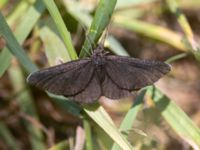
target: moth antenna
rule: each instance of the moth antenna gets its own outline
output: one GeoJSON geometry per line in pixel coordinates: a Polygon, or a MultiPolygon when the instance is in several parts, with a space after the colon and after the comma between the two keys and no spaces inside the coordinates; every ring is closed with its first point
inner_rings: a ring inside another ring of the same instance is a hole
{"type": "Polygon", "coordinates": [[[103,49],[107,36],[108,38],[108,33],[110,26],[112,22],[112,20],[108,25],[108,26],[105,31],[106,32],[102,34],[102,36],[99,46],[103,49]]]}
{"type": "Polygon", "coordinates": [[[102,36],[102,38],[99,45],[102,49],[104,46],[105,41],[108,36],[108,27],[105,32],[102,36]]]}

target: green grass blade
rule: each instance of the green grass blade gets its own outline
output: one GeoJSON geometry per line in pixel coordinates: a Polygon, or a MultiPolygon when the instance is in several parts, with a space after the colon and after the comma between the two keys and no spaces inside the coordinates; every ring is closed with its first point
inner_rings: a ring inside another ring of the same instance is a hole
{"type": "MultiPolygon", "coordinates": [[[[34,103],[29,91],[26,87],[25,80],[22,72],[19,66],[17,65],[12,65],[9,70],[9,75],[14,89],[15,93],[19,93],[16,98],[17,101],[19,105],[21,112],[22,112],[36,119],[38,118],[34,103]]],[[[44,141],[43,136],[41,131],[38,127],[33,124],[29,122],[25,121],[24,124],[30,138],[30,142],[33,150],[40,150],[45,149],[44,141]]]]}
{"type": "Polygon", "coordinates": [[[87,150],[93,150],[94,149],[93,146],[94,148],[92,140],[92,135],[91,126],[88,120],[87,119],[83,119],[83,124],[85,132],[86,144],[85,143],[86,147],[85,145],[86,149],[87,150]]]}
{"type": "Polygon", "coordinates": [[[112,36],[107,35],[109,36],[107,37],[105,43],[105,47],[109,48],[112,52],[118,55],[125,56],[129,56],[128,52],[125,50],[119,42],[117,39],[112,36]]]}
{"type": "Polygon", "coordinates": [[[130,144],[123,136],[118,130],[114,124],[111,120],[111,119],[107,114],[103,108],[103,107],[100,106],[94,107],[89,106],[84,109],[87,114],[104,130],[123,150],[133,150],[133,148],[130,144]]]}
{"type": "Polygon", "coordinates": [[[186,57],[187,55],[188,57],[188,53],[181,53],[179,54],[178,54],[174,56],[171,57],[165,61],[165,62],[169,64],[180,59],[182,59],[186,57]]]}
{"type": "Polygon", "coordinates": [[[11,58],[12,60],[12,55],[8,49],[6,48],[4,48],[0,54],[0,78],[2,76],[9,66],[10,64],[11,58]]]}
{"type": "MultiPolygon", "coordinates": [[[[129,110],[125,116],[120,126],[119,130],[122,132],[124,131],[127,132],[130,130],[131,130],[133,123],[139,110],[142,108],[143,104],[143,100],[146,90],[142,90],[140,94],[139,94],[135,100],[134,104],[133,105],[129,110]]],[[[121,148],[116,144],[114,144],[112,148],[112,150],[121,150],[121,148]]],[[[124,137],[127,138],[128,136],[128,134],[125,134],[124,137]]]]}
{"type": "Polygon", "coordinates": [[[60,96],[53,94],[47,92],[48,96],[51,97],[53,101],[66,111],[78,117],[79,115],[80,117],[80,113],[82,109],[80,106],[72,101],[69,100],[69,99],[62,96],[60,96]]]}
{"type": "MultiPolygon", "coordinates": [[[[5,28],[0,28],[0,33],[1,31],[3,35],[5,35],[9,40],[11,37],[11,41],[8,41],[9,46],[10,46],[9,48],[13,53],[19,60],[24,67],[25,67],[26,71],[30,73],[38,69],[36,67],[26,55],[26,54],[17,42],[15,38],[2,15],[0,13],[0,27],[4,27],[5,28]]],[[[59,96],[51,94],[49,94],[58,105],[59,103],[59,106],[64,107],[67,111],[70,110],[68,111],[75,114],[73,115],[76,115],[80,113],[80,107],[74,104],[76,103],[69,102],[66,98],[59,96]]],[[[40,4],[42,5],[41,1],[38,0],[38,5],[40,4]]],[[[37,8],[36,9],[37,11],[37,8]]]]}
{"type": "MultiPolygon", "coordinates": [[[[23,21],[20,22],[17,26],[15,32],[16,37],[19,42],[22,43],[28,35],[32,29],[34,25],[44,10],[44,4],[43,6],[39,0],[32,6],[30,6],[28,10],[23,17],[23,21]]],[[[21,62],[22,63],[30,62],[28,63],[30,64],[26,68],[30,67],[30,70],[27,71],[33,71],[37,68],[33,65],[30,65],[31,63],[27,56],[26,55],[20,47],[11,31],[5,21],[2,15],[0,14],[1,21],[0,25],[2,28],[1,32],[4,36],[7,41],[8,47],[13,48],[13,53],[17,55],[19,58],[23,58],[21,62]],[[22,51],[17,52],[15,52],[19,50],[18,49],[22,51]],[[13,47],[17,46],[16,47],[16,48],[13,47]]],[[[28,128],[31,137],[32,148],[35,149],[44,149],[43,140],[42,142],[41,136],[41,132],[36,128],[30,125],[28,128]]],[[[6,47],[1,54],[0,57],[4,59],[0,59],[1,63],[3,61],[0,71],[1,75],[7,70],[8,66],[9,66],[12,55],[9,50],[6,47]]],[[[20,95],[20,100],[25,100],[30,102],[27,102],[31,104],[31,107],[30,105],[25,105],[28,103],[21,102],[23,103],[19,106],[25,107],[30,111],[32,112],[33,115],[35,115],[35,111],[31,111],[32,110],[34,106],[31,103],[28,93],[24,93],[20,95]]]]}
{"type": "MultiPolygon", "coordinates": [[[[47,57],[48,61],[50,65],[51,66],[55,65],[61,60],[65,62],[65,61],[69,61],[71,59],[69,56],[68,52],[65,47],[63,42],[60,38],[60,37],[57,33],[57,31],[54,25],[51,20],[44,20],[40,22],[40,28],[39,26],[40,36],[45,46],[45,53],[47,57]]],[[[66,110],[74,115],[79,116],[80,114],[81,108],[75,103],[62,96],[58,96],[53,94],[48,93],[49,96],[53,98],[53,101],[66,110]]]]}
{"type": "Polygon", "coordinates": [[[36,23],[41,15],[42,15],[45,9],[44,3],[39,0],[38,0],[33,4],[31,5],[23,16],[23,18],[21,22],[19,24],[15,32],[16,37],[20,44],[25,40],[30,33],[36,23]]]}
{"type": "Polygon", "coordinates": [[[5,19],[1,13],[0,11],[0,31],[4,37],[6,41],[6,44],[9,49],[11,52],[12,53],[18,58],[20,62],[26,70],[30,71],[29,72],[37,70],[37,68],[34,64],[30,63],[30,59],[27,56],[25,52],[19,44],[16,39],[8,25],[5,19]]]}
{"type": "Polygon", "coordinates": [[[194,147],[200,147],[200,130],[185,113],[171,100],[166,96],[163,94],[156,88],[152,86],[148,88],[147,94],[151,95],[152,99],[155,103],[156,107],[161,113],[164,118],[170,126],[174,129],[177,134],[189,144],[194,147]]]}
{"type": "Polygon", "coordinates": [[[93,134],[94,132],[93,140],[95,147],[95,149],[100,150],[110,150],[113,144],[114,143],[112,138],[99,126],[95,124],[96,125],[93,129],[93,134]]]}
{"type": "MultiPolygon", "coordinates": [[[[88,28],[91,24],[92,20],[92,16],[88,13],[89,12],[83,11],[84,10],[83,6],[81,6],[79,2],[68,0],[63,2],[65,6],[66,7],[68,12],[79,22],[88,28]]],[[[128,56],[128,54],[127,52],[117,40],[117,39],[110,35],[109,34],[106,38],[104,46],[108,48],[113,52],[116,54],[121,55],[128,56]]]]}
{"type": "Polygon", "coordinates": [[[48,150],[70,150],[69,142],[65,140],[63,141],[62,141],[56,144],[52,147],[48,150]]]}
{"type": "MultiPolygon", "coordinates": [[[[17,32],[15,36],[20,37],[19,42],[22,43],[23,43],[23,41],[30,32],[33,26],[41,15],[45,8],[44,9],[44,5],[42,1],[37,1],[33,7],[30,7],[29,11],[25,14],[28,14],[27,17],[25,15],[24,19],[24,23],[23,21],[18,30],[18,28],[17,27],[16,32],[17,32]],[[23,25],[24,27],[26,26],[26,30],[23,29],[23,25]],[[22,33],[22,32],[26,32],[27,33],[22,33]],[[23,36],[19,35],[22,34],[23,34],[23,36]],[[32,21],[31,19],[32,17],[32,21]],[[25,25],[27,24],[27,26],[25,25]]],[[[5,22],[3,23],[1,22],[5,20],[1,14],[0,13],[0,19],[3,19],[0,22],[0,32],[3,30],[4,34],[6,32],[10,33],[12,38],[11,39],[15,41],[14,43],[13,43],[9,41],[9,44],[13,46],[10,47],[11,51],[13,51],[16,53],[12,53],[21,61],[22,65],[26,65],[28,67],[25,67],[26,71],[30,73],[35,71],[38,68],[35,68],[35,66],[28,57],[27,57],[22,48],[17,48],[14,46],[20,47],[19,44],[16,44],[17,40],[16,42],[16,39],[13,39],[13,36],[10,30],[5,22]],[[21,55],[23,58],[27,58],[26,61],[23,61],[23,59],[21,59],[21,55]],[[1,26],[3,25],[1,24],[6,24],[6,26],[1,26]],[[7,30],[1,27],[6,27],[7,30]],[[34,66],[32,67],[28,68],[30,67],[28,66],[34,66]],[[18,52],[15,52],[16,51],[18,52]]],[[[67,111],[75,115],[79,115],[81,110],[79,106],[76,105],[76,104],[69,101],[66,98],[52,94],[49,94],[49,96],[53,98],[54,102],[55,102],[60,106],[64,107],[67,111]]],[[[4,71],[0,70],[1,74],[3,74],[4,71]]],[[[1,66],[0,68],[1,70],[1,66]]],[[[5,54],[4,55],[5,57],[5,54]]]]}
{"type": "Polygon", "coordinates": [[[190,49],[191,51],[194,55],[197,60],[200,61],[200,45],[199,43],[195,38],[194,34],[190,25],[186,17],[183,12],[182,13],[178,6],[178,1],[176,0],[168,0],[166,1],[168,5],[168,6],[171,11],[177,18],[177,20],[182,29],[185,34],[185,38],[186,36],[184,43],[186,47],[188,47],[189,51],[190,49]]]}
{"type": "Polygon", "coordinates": [[[91,52],[91,41],[95,42],[93,43],[97,43],[97,42],[104,30],[107,25],[109,24],[111,15],[112,15],[116,2],[116,0],[108,0],[110,1],[104,0],[100,0],[98,6],[97,11],[96,9],[95,15],[93,19],[92,23],[90,27],[88,35],[86,35],[90,38],[86,38],[86,39],[83,46],[81,51],[79,57],[84,57],[88,55],[88,54],[84,51],[91,52]]]}
{"type": "Polygon", "coordinates": [[[50,65],[54,65],[59,61],[62,60],[63,62],[67,62],[67,61],[71,60],[71,59],[68,52],[58,34],[53,22],[50,20],[45,20],[47,21],[42,21],[43,26],[42,24],[40,27],[39,33],[42,40],[45,46],[45,53],[47,57],[50,64],[50,65]],[[57,62],[55,62],[56,60],[57,62]]]}
{"type": "Polygon", "coordinates": [[[132,19],[120,16],[115,16],[114,19],[114,23],[118,26],[120,26],[126,29],[128,29],[134,32],[141,34],[150,38],[155,39],[162,42],[166,43],[178,49],[179,50],[183,51],[187,51],[187,47],[185,47],[184,43],[181,41],[183,41],[183,37],[177,33],[166,28],[155,25],[134,19],[132,19]]]}
{"type": "MultiPolygon", "coordinates": [[[[100,124],[100,127],[104,129],[102,130],[105,130],[107,134],[111,136],[115,141],[116,139],[116,143],[117,143],[128,150],[129,149],[131,149],[131,147],[129,143],[125,140],[119,132],[114,125],[114,124],[111,119],[105,111],[106,110],[98,110],[100,109],[95,110],[95,113],[94,111],[90,111],[87,109],[85,109],[85,110],[92,119],[98,123],[96,124],[100,124]],[[104,124],[107,124],[107,126],[102,125],[104,124]],[[110,133],[111,130],[114,134],[110,133]]],[[[100,31],[104,31],[103,30],[102,26],[100,31]]],[[[102,4],[105,4],[105,0],[104,3],[102,4]]],[[[101,27],[96,26],[99,28],[101,27]]],[[[101,4],[100,6],[102,7],[101,4]]],[[[59,51],[58,48],[57,50],[59,51]]],[[[56,55],[54,58],[55,59],[56,55]]],[[[103,19],[102,17],[101,19],[103,19]]],[[[105,29],[105,26],[104,27],[105,29]]],[[[99,34],[100,36],[100,33],[99,34]]],[[[54,61],[55,63],[55,60],[54,61]]]]}
{"type": "Polygon", "coordinates": [[[88,27],[90,26],[92,21],[92,16],[88,13],[90,12],[84,11],[83,5],[82,7],[80,3],[81,2],[76,1],[67,0],[63,1],[62,2],[65,7],[67,12],[77,20],[80,24],[85,26],[88,27]]]}
{"type": "Polygon", "coordinates": [[[9,25],[15,25],[19,23],[22,16],[22,13],[23,15],[31,4],[30,1],[26,0],[27,1],[21,1],[18,3],[17,4],[12,11],[6,18],[7,18],[7,21],[9,25]]]}
{"type": "MultiPolygon", "coordinates": [[[[99,112],[100,110],[98,109],[94,111],[96,112],[92,111],[88,111],[88,109],[85,109],[85,110],[89,115],[92,119],[96,121],[99,126],[100,123],[100,127],[104,129],[102,130],[105,130],[107,134],[111,136],[114,140],[116,140],[117,143],[123,147],[128,148],[128,149],[126,150],[131,149],[129,143],[125,140],[117,129],[114,125],[114,124],[111,119],[105,111],[106,110],[102,110],[103,108],[101,110],[101,112],[99,112]],[[98,119],[98,120],[95,119],[99,118],[98,119]],[[103,125],[106,124],[105,126],[103,125]]],[[[68,107],[71,107],[71,104],[70,104],[64,109],[68,109],[68,107]]],[[[63,99],[63,103],[65,103],[68,101],[64,101],[63,99]]]]}
{"type": "MultiPolygon", "coordinates": [[[[14,33],[16,35],[17,41],[21,44],[22,44],[31,31],[33,27],[43,12],[44,12],[45,8],[43,2],[42,2],[39,0],[37,0],[34,4],[29,7],[26,13],[23,14],[23,20],[18,24],[17,25],[15,30],[14,33]]],[[[7,69],[10,64],[11,59],[12,57],[12,53],[6,48],[4,48],[1,53],[0,56],[0,77],[2,76],[7,69]]],[[[11,17],[11,18],[15,19],[12,17],[11,17]]],[[[10,22],[12,22],[11,20],[10,22]]],[[[12,27],[12,24],[11,25],[12,27]]]]}
{"type": "MultiPolygon", "coordinates": [[[[88,54],[84,51],[88,51],[89,53],[89,49],[91,48],[91,41],[94,41],[92,42],[97,43],[97,41],[101,35],[107,24],[108,25],[109,24],[110,16],[111,16],[115,6],[116,2],[115,0],[108,1],[106,0],[100,0],[98,6],[97,10],[96,10],[94,18],[88,34],[89,38],[86,39],[83,47],[80,54],[80,57],[83,57],[87,55],[88,54]]],[[[132,147],[129,142],[125,139],[117,129],[114,124],[111,118],[110,117],[102,107],[94,108],[96,107],[90,106],[88,107],[84,107],[84,111],[104,130],[112,139],[124,149],[129,150],[127,149],[132,149],[132,147]]]]}
{"type": "Polygon", "coordinates": [[[8,2],[8,0],[1,0],[0,5],[0,9],[2,9],[8,2]]]}
{"type": "MultiPolygon", "coordinates": [[[[9,49],[18,59],[24,67],[26,71],[30,73],[35,71],[37,68],[31,61],[27,56],[26,54],[20,46],[19,44],[12,33],[12,32],[5,21],[1,13],[0,15],[0,34],[1,32],[4,36],[6,40],[8,40],[7,44],[9,45],[9,49]]],[[[51,94],[49,94],[57,104],[59,104],[59,106],[64,107],[66,111],[68,111],[74,114],[74,115],[78,115],[80,112],[81,108],[76,105],[75,103],[68,101],[69,100],[63,97],[51,94]]],[[[39,12],[43,12],[44,10],[44,6],[42,1],[38,0],[35,6],[39,6],[37,7],[35,7],[31,10],[39,10],[34,13],[36,14],[32,13],[36,16],[35,17],[31,19],[34,20],[35,23],[41,14],[36,13],[39,12]],[[40,8],[42,9],[39,9],[40,8]]],[[[34,24],[31,24],[27,23],[27,27],[29,25],[33,26],[35,24],[32,22],[34,24]]],[[[27,31],[27,34],[23,34],[26,35],[31,32],[29,31],[27,31]]],[[[21,30],[24,29],[20,27],[21,30]]],[[[23,39],[21,36],[21,40],[23,40],[23,39]]],[[[30,27],[29,29],[31,29],[30,27]]],[[[20,31],[19,32],[20,34],[20,31]]]]}
{"type": "Polygon", "coordinates": [[[71,59],[76,59],[78,58],[75,50],[73,46],[73,45],[70,34],[66,27],[64,22],[58,10],[58,9],[53,0],[43,0],[43,2],[44,2],[56,25],[59,32],[68,51],[71,59]]]}
{"type": "Polygon", "coordinates": [[[119,9],[124,7],[126,7],[124,8],[129,7],[127,8],[132,7],[139,5],[143,5],[149,3],[151,3],[158,0],[118,0],[117,3],[116,8],[119,9]]]}
{"type": "Polygon", "coordinates": [[[9,149],[14,150],[20,150],[20,148],[16,142],[16,141],[11,133],[7,127],[3,122],[0,122],[0,135],[5,142],[9,147],[9,149]]]}

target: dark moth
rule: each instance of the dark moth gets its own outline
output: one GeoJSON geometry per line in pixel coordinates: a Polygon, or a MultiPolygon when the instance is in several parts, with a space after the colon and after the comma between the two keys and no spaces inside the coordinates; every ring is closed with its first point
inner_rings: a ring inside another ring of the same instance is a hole
{"type": "Polygon", "coordinates": [[[79,59],[44,69],[38,71],[33,73],[28,77],[27,82],[37,87],[55,94],[62,95],[66,97],[70,97],[74,100],[80,103],[92,103],[99,99],[102,95],[111,99],[118,99],[129,96],[131,95],[131,91],[139,89],[152,84],[171,70],[169,65],[159,61],[143,60],[130,57],[122,56],[108,55],[99,45],[94,51],[90,58],[79,59]]]}

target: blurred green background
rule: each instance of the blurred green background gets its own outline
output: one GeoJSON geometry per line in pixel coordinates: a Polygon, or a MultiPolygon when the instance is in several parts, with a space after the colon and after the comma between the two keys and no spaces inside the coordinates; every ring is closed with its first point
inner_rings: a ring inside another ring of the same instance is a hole
{"type": "Polygon", "coordinates": [[[200,64],[200,0],[108,0],[15,0],[0,0],[0,6],[0,150],[9,150],[29,149],[38,150],[48,149],[55,150],[116,150],[123,149],[150,150],[154,149],[163,150],[175,149],[180,150],[200,149],[200,64]],[[153,85],[134,93],[132,97],[114,101],[102,97],[97,104],[89,106],[80,106],[66,98],[47,93],[31,86],[26,83],[27,76],[38,69],[55,65],[62,61],[64,62],[88,56],[87,51],[91,51],[91,45],[97,44],[104,31],[109,31],[105,43],[105,49],[111,53],[118,55],[130,56],[143,59],[161,60],[171,64],[173,70],[166,76],[153,85]]]}

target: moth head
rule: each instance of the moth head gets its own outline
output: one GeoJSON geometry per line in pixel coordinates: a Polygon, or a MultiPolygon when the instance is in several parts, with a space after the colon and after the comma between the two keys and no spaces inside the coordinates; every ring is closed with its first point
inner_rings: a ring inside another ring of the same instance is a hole
{"type": "Polygon", "coordinates": [[[94,49],[92,56],[97,57],[102,57],[106,55],[107,54],[109,53],[105,51],[103,45],[99,45],[95,48],[97,49],[94,49]]]}
{"type": "Polygon", "coordinates": [[[99,45],[94,51],[91,58],[92,58],[92,62],[97,66],[100,66],[105,64],[105,57],[104,57],[107,53],[102,46],[99,45]]]}

